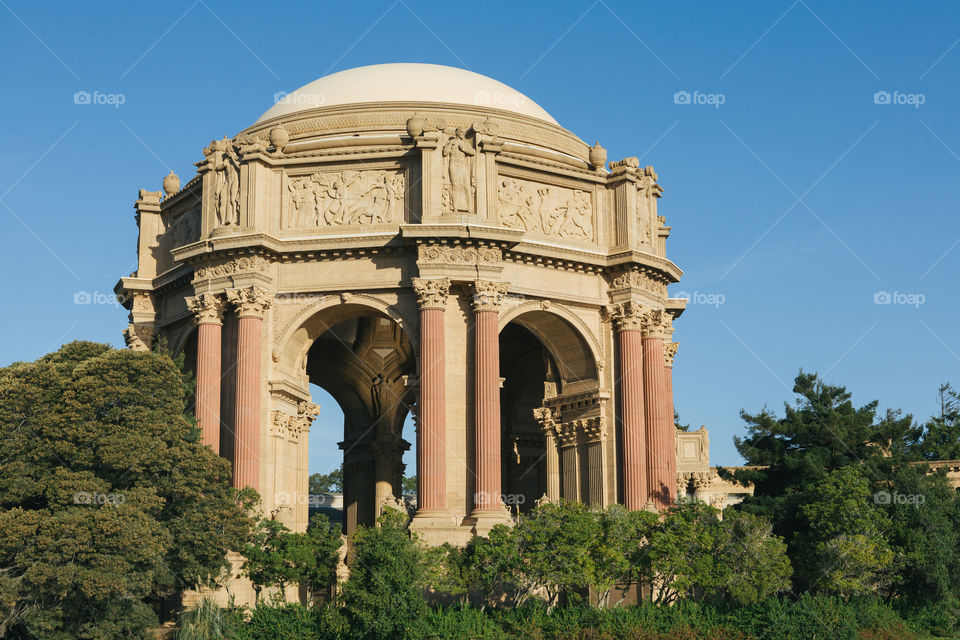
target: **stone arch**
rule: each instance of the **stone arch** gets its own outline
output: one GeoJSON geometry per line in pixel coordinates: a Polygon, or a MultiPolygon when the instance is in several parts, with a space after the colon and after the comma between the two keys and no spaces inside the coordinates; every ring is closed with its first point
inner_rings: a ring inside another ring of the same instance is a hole
{"type": "Polygon", "coordinates": [[[546,347],[556,362],[565,381],[570,382],[593,380],[599,381],[599,363],[603,361],[600,345],[593,333],[581,319],[564,306],[556,304],[544,305],[538,301],[527,301],[502,313],[500,317],[499,326],[500,333],[511,323],[519,324],[535,336],[546,347]]]}
{"type": "MultiPolygon", "coordinates": [[[[375,296],[356,294],[339,296],[328,296],[299,310],[278,332],[273,351],[276,383],[283,388],[293,387],[304,400],[310,397],[310,383],[321,387],[333,397],[344,415],[342,448],[344,465],[344,529],[349,535],[359,524],[372,525],[384,501],[399,495],[403,471],[402,455],[410,446],[402,437],[403,422],[415,401],[414,388],[407,380],[416,372],[416,352],[410,330],[414,325],[393,306],[375,296]]],[[[307,459],[309,436],[300,443],[298,478],[309,475],[307,459]]],[[[278,411],[288,402],[283,391],[276,390],[271,404],[278,411]]]]}

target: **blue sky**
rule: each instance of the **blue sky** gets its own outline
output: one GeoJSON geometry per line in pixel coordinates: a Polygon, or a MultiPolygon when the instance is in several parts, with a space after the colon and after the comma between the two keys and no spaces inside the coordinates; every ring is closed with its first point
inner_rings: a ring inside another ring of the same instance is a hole
{"type": "MultiPolygon", "coordinates": [[[[828,381],[846,384],[860,405],[873,399],[923,418],[934,412],[937,383],[959,379],[958,313],[960,128],[960,3],[778,1],[731,3],[568,2],[456,4],[447,2],[273,3],[192,1],[71,3],[0,0],[0,45],[4,142],[0,151],[0,257],[4,286],[0,364],[35,358],[80,337],[120,345],[125,312],[107,299],[118,277],[134,269],[136,233],[132,207],[138,188],[157,190],[171,168],[186,182],[210,139],[236,134],[271,106],[275,92],[291,90],[333,71],[381,62],[428,62],[463,67],[495,78],[528,95],[589,144],[599,140],[613,160],[632,155],[655,167],[665,190],[660,209],[674,229],[667,253],[687,274],[670,292],[691,294],[691,305],[675,327],[681,345],[674,374],[676,405],[683,421],[710,428],[713,463],[738,463],[731,437],[743,431],[739,410],[782,409],[798,369],[822,372],[828,381]],[[98,92],[102,104],[74,104],[77,91],[98,92]],[[77,292],[91,293],[91,304],[75,304],[77,292]]],[[[340,422],[329,398],[312,444],[315,470],[335,461],[340,422]]]]}

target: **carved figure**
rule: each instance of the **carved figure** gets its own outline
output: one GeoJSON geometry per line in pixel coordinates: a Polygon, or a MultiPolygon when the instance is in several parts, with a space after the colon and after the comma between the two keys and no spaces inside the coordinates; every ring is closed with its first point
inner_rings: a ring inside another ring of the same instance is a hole
{"type": "Polygon", "coordinates": [[[455,212],[467,212],[471,211],[472,189],[472,179],[470,162],[469,157],[476,155],[475,151],[465,137],[465,131],[459,127],[445,145],[442,152],[447,164],[447,174],[450,208],[455,212]]]}

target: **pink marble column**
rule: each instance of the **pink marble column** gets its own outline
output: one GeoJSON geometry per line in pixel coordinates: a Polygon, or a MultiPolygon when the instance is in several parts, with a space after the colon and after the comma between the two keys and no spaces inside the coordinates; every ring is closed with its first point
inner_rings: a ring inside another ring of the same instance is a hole
{"type": "Polygon", "coordinates": [[[475,415],[476,485],[474,505],[477,511],[504,511],[504,506],[501,497],[501,449],[499,339],[498,319],[500,302],[507,291],[506,283],[478,281],[475,285],[473,304],[475,315],[474,339],[475,343],[475,415]]]}
{"type": "Polygon", "coordinates": [[[186,299],[188,307],[194,312],[198,326],[197,333],[195,412],[201,432],[201,442],[211,447],[216,454],[220,452],[221,365],[221,346],[223,301],[219,296],[209,293],[204,293],[186,299]]]}
{"type": "Polygon", "coordinates": [[[446,504],[445,375],[444,312],[450,284],[449,279],[425,279],[415,278],[413,282],[420,306],[420,342],[419,423],[417,442],[418,512],[446,512],[446,504]]]}
{"type": "Polygon", "coordinates": [[[668,408],[671,400],[664,354],[664,341],[672,330],[670,326],[670,315],[663,311],[655,310],[648,313],[648,321],[644,327],[643,348],[644,407],[647,437],[647,463],[650,498],[658,511],[667,508],[676,500],[676,450],[672,411],[668,408]]]}
{"type": "Polygon", "coordinates": [[[646,459],[646,434],[645,425],[642,332],[643,309],[634,303],[625,303],[614,309],[614,320],[620,371],[620,417],[622,426],[623,502],[628,509],[637,510],[645,508],[648,497],[646,459]]]}
{"type": "Polygon", "coordinates": [[[270,303],[268,293],[256,287],[227,290],[228,299],[236,308],[238,318],[237,329],[236,394],[234,416],[235,423],[234,427],[233,486],[238,488],[249,487],[259,490],[260,468],[260,435],[262,380],[261,347],[263,315],[270,303]]]}

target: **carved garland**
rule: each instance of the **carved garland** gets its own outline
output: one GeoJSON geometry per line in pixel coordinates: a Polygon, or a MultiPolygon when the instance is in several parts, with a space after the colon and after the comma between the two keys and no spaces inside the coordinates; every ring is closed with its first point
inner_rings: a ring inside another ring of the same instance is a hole
{"type": "Polygon", "coordinates": [[[219,278],[245,273],[254,273],[269,274],[270,261],[259,255],[252,255],[235,258],[216,265],[207,265],[199,267],[195,270],[194,282],[219,278]]]}
{"type": "Polygon", "coordinates": [[[422,264],[480,265],[488,265],[493,266],[502,264],[502,253],[500,249],[495,247],[474,247],[438,245],[418,245],[418,262],[422,264]]]}

